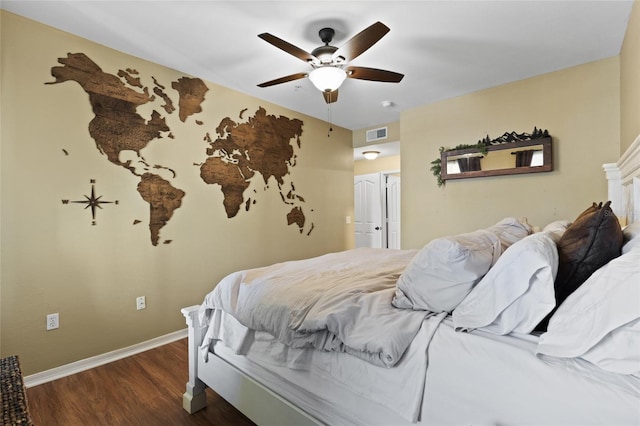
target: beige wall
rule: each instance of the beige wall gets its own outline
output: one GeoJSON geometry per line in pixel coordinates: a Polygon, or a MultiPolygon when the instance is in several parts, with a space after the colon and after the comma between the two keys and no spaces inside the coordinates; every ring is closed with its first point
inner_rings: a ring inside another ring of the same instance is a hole
{"type": "MultiPolygon", "coordinates": [[[[269,113],[305,120],[302,145],[291,177],[311,212],[308,216],[317,227],[308,238],[280,222],[284,209],[275,192],[256,187],[257,205],[229,220],[221,207],[222,197],[218,188],[202,186],[195,174],[177,176],[187,193],[182,207],[163,230],[163,237],[173,239],[172,245],[150,246],[147,224],[131,225],[132,217],[145,219],[148,209],[135,190],[136,178],[101,157],[86,130],[92,116],[85,92],[74,82],[45,87],[52,66],[68,52],[85,52],[110,74],[124,68],[136,68],[144,77],[170,81],[184,74],[123,54],[1,11],[1,37],[0,225],[0,355],[20,354],[26,375],[146,340],[184,327],[178,308],[199,303],[219,278],[232,270],[353,247],[353,229],[343,218],[353,214],[353,175],[403,167],[403,247],[419,247],[435,236],[484,227],[507,215],[527,216],[533,225],[575,216],[592,201],[605,199],[607,193],[600,164],[614,161],[640,132],[640,8],[636,1],[620,57],[608,59],[406,111],[399,122],[389,124],[389,140],[401,140],[402,160],[396,157],[353,165],[352,147],[365,145],[365,129],[352,132],[334,127],[331,151],[326,149],[326,124],[209,83],[210,88],[201,118],[212,124],[229,115],[237,122],[240,109],[264,106],[269,113]],[[441,147],[474,142],[488,134],[495,137],[508,130],[531,131],[535,126],[549,129],[554,138],[556,170],[549,173],[452,181],[440,189],[428,168],[441,147]],[[120,200],[119,206],[98,211],[98,226],[87,226],[87,212],[62,205],[59,200],[87,193],[89,178],[95,178],[100,192],[120,200]],[[45,314],[60,311],[61,329],[44,332],[45,314]],[[135,312],[134,298],[146,294],[148,309],[135,312]]],[[[192,125],[182,129],[177,141],[184,141],[184,147],[166,154],[185,164],[201,151],[201,130],[192,125]]]]}
{"type": "Polygon", "coordinates": [[[401,164],[401,159],[400,154],[396,156],[381,157],[374,160],[360,160],[354,162],[354,175],[359,175],[389,171],[396,171],[400,170],[401,164]]]}
{"type": "MultiPolygon", "coordinates": [[[[171,164],[176,170],[175,184],[186,192],[182,205],[161,232],[161,240],[171,239],[171,244],[151,246],[148,226],[149,208],[135,189],[140,178],[111,163],[98,151],[87,130],[93,116],[86,92],[73,81],[51,85],[50,69],[69,52],[84,52],[106,72],[112,74],[129,67],[139,72],[145,86],[153,87],[152,76],[167,86],[185,74],[135,58],[3,11],[1,15],[2,46],[1,210],[1,325],[2,355],[19,354],[26,375],[151,339],[186,327],[179,308],[200,303],[220,278],[234,270],[341,250],[353,247],[353,225],[345,225],[345,216],[353,214],[353,156],[351,131],[334,126],[331,138],[326,139],[326,123],[210,83],[201,113],[181,124],[176,114],[165,116],[176,139],[161,139],[145,152],[150,163],[171,164]],[[266,189],[259,179],[244,193],[257,201],[248,212],[243,209],[229,220],[222,205],[223,197],[218,185],[204,185],[194,164],[205,160],[204,132],[215,135],[215,127],[225,116],[241,123],[240,113],[245,107],[244,120],[261,106],[270,113],[304,121],[300,150],[296,148],[296,164],[287,178],[294,182],[297,194],[303,197],[307,224],[304,234],[286,223],[286,213],[292,208],[283,203],[273,178],[266,189]],[[96,227],[90,225],[90,213],[80,205],[63,205],[61,199],[80,199],[90,192],[89,179],[96,179],[96,190],[105,200],[119,199],[119,206],[107,205],[98,211],[96,227]],[[59,312],[61,329],[45,332],[45,314],[59,312]],[[135,297],[146,295],[147,309],[135,310],[135,297]],[[316,227],[307,237],[310,221],[316,227]],[[204,126],[195,125],[195,118],[204,121],[204,126]]],[[[138,110],[150,114],[151,108],[146,105],[138,110]]]]}
{"type": "Polygon", "coordinates": [[[401,114],[402,198],[402,248],[419,248],[434,237],[486,227],[507,216],[527,216],[531,224],[542,225],[557,219],[572,219],[592,202],[604,200],[608,194],[601,164],[618,159],[620,134],[619,119],[620,113],[619,56],[490,89],[406,111],[401,114]],[[535,126],[548,130],[553,137],[555,170],[549,173],[454,180],[439,188],[430,170],[430,162],[439,157],[439,146],[452,147],[463,143],[472,144],[487,135],[498,137],[506,131],[531,132],[535,126]]]}
{"type": "Polygon", "coordinates": [[[621,93],[621,140],[620,147],[622,154],[640,134],[640,2],[636,0],[634,3],[631,15],[620,56],[621,71],[620,75],[621,93]]]}

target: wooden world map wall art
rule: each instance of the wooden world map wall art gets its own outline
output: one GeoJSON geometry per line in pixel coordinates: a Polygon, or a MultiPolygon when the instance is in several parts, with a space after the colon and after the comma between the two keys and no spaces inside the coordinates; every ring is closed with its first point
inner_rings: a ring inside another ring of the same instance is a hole
{"type": "MultiPolygon", "coordinates": [[[[99,153],[109,162],[130,172],[139,179],[136,190],[141,197],[149,205],[148,218],[151,243],[156,247],[160,241],[160,232],[182,205],[186,192],[175,184],[175,179],[180,170],[178,164],[150,164],[141,152],[153,142],[167,137],[169,143],[178,143],[165,118],[177,111],[180,122],[185,123],[192,116],[201,117],[203,102],[208,89],[201,79],[189,77],[182,77],[166,86],[152,76],[153,87],[144,86],[138,71],[133,69],[119,70],[117,75],[106,73],[84,53],[69,53],[66,57],[57,59],[60,66],[51,67],[51,73],[55,80],[44,84],[58,84],[73,80],[87,93],[94,116],[87,127],[99,153]],[[138,107],[148,104],[154,107],[148,119],[139,114],[138,107]]],[[[192,161],[192,167],[198,167],[202,183],[206,185],[218,185],[223,195],[223,207],[228,218],[234,218],[242,207],[248,212],[257,201],[244,193],[256,179],[262,179],[266,191],[269,187],[268,182],[273,177],[277,183],[280,200],[290,208],[284,219],[288,225],[295,225],[301,234],[309,235],[315,227],[313,223],[308,224],[304,210],[305,199],[297,193],[293,182],[285,179],[297,162],[293,144],[301,148],[302,120],[270,115],[260,106],[253,116],[243,118],[246,108],[239,113],[240,123],[225,117],[209,131],[203,130],[202,140],[206,142],[206,161],[192,161]]],[[[93,220],[95,224],[95,209],[105,202],[96,197],[92,186],[92,195],[84,200],[62,202],[85,203],[92,209],[93,220]]],[[[194,119],[194,124],[207,128],[205,119],[194,119]]],[[[67,156],[73,155],[68,150],[62,149],[67,156]]],[[[164,239],[163,244],[169,244],[171,240],[164,239]]],[[[134,224],[142,222],[136,218],[134,224]]]]}
{"type": "Polygon", "coordinates": [[[111,201],[101,200],[102,196],[95,196],[95,179],[90,179],[91,187],[91,196],[84,195],[85,199],[76,201],[71,201],[67,199],[63,199],[62,203],[66,205],[72,203],[86,204],[85,209],[90,208],[91,210],[92,220],[91,224],[96,226],[96,216],[97,208],[102,209],[102,204],[112,204],[119,205],[119,200],[111,201]]]}

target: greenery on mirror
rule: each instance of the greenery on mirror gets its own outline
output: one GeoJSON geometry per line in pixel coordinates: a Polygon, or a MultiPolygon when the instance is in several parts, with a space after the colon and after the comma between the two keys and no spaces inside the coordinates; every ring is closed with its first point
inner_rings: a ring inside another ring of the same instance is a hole
{"type": "MultiPolygon", "coordinates": [[[[451,148],[440,147],[439,152],[450,151],[473,148],[478,150],[481,154],[486,155],[488,152],[488,145],[482,140],[475,144],[461,144],[451,148]]],[[[437,183],[439,187],[443,186],[445,182],[442,178],[441,172],[442,170],[441,158],[440,157],[435,160],[431,162],[431,166],[430,170],[437,179],[437,183]]]]}
{"type": "MultiPolygon", "coordinates": [[[[442,165],[441,162],[441,158],[438,158],[430,163],[432,165],[430,169],[433,175],[436,176],[437,180],[438,187],[439,187],[443,186],[445,182],[442,178],[441,173],[441,169],[442,165]]],[[[441,147],[439,152],[442,152],[444,148],[445,147],[441,147]]]]}
{"type": "MultiPolygon", "coordinates": [[[[488,134],[485,138],[480,140],[475,144],[461,144],[451,148],[440,147],[439,152],[452,151],[466,149],[475,149],[484,156],[488,153],[488,147],[492,145],[498,145],[506,143],[530,140],[549,137],[548,130],[537,129],[535,126],[533,131],[531,134],[527,133],[506,132],[501,136],[495,139],[491,139],[488,134]]],[[[441,155],[435,160],[431,161],[430,172],[436,177],[438,186],[441,187],[446,183],[442,178],[442,172],[441,155]]]]}

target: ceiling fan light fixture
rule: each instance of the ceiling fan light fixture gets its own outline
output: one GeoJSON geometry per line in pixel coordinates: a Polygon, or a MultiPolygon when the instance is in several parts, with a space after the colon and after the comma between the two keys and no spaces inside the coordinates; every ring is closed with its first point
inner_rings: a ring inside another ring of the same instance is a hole
{"type": "Polygon", "coordinates": [[[364,150],[363,155],[367,160],[373,160],[377,158],[380,153],[379,151],[365,151],[364,150]]]}
{"type": "Polygon", "coordinates": [[[309,74],[309,78],[317,89],[323,92],[337,90],[346,78],[347,76],[345,71],[340,68],[332,66],[324,66],[315,69],[309,74]]]}

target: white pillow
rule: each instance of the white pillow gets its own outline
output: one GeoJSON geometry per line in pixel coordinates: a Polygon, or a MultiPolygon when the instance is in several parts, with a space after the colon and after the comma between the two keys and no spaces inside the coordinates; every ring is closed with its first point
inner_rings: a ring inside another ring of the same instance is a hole
{"type": "Polygon", "coordinates": [[[501,243],[496,235],[486,230],[480,230],[470,233],[434,239],[421,249],[407,266],[397,281],[395,296],[392,300],[392,305],[398,308],[420,310],[426,310],[434,312],[449,312],[453,310],[499,257],[501,252],[501,243]]]}
{"type": "Polygon", "coordinates": [[[490,227],[486,228],[486,230],[495,234],[499,239],[501,243],[502,253],[510,246],[533,232],[533,228],[528,223],[526,218],[521,218],[507,217],[490,227]]]}
{"type": "Polygon", "coordinates": [[[640,318],[631,322],[608,333],[599,343],[595,345],[580,357],[604,369],[619,374],[634,374],[638,375],[640,372],[640,342],[637,336],[640,336],[640,318]],[[618,356],[611,357],[612,350],[615,350],[618,356]]]}
{"type": "Polygon", "coordinates": [[[626,226],[622,229],[624,238],[624,241],[627,242],[635,238],[640,236],[640,221],[636,221],[636,222],[630,224],[626,226]]]}
{"type": "Polygon", "coordinates": [[[458,331],[466,331],[478,329],[502,335],[513,332],[530,333],[535,327],[555,306],[554,282],[558,267],[558,254],[554,236],[549,232],[541,232],[529,236],[517,242],[506,250],[496,263],[453,312],[454,328],[458,331]]]}
{"type": "Polygon", "coordinates": [[[544,232],[548,232],[556,242],[560,239],[562,235],[571,224],[571,222],[567,220],[559,220],[550,223],[545,226],[542,231],[544,232]]]}
{"type": "Polygon", "coordinates": [[[624,243],[624,244],[621,249],[621,254],[625,254],[636,248],[640,248],[640,238],[636,238],[624,243]]]}
{"type": "Polygon", "coordinates": [[[622,250],[623,254],[628,252],[634,247],[640,246],[640,238],[638,238],[640,235],[640,221],[638,221],[628,225],[622,230],[624,239],[622,250]]]}
{"type": "Polygon", "coordinates": [[[640,317],[640,249],[634,249],[616,258],[592,274],[584,283],[561,304],[550,320],[547,332],[541,335],[536,354],[567,358],[579,357],[586,359],[605,370],[625,374],[640,374],[640,333],[638,329],[637,321],[640,317]]]}

